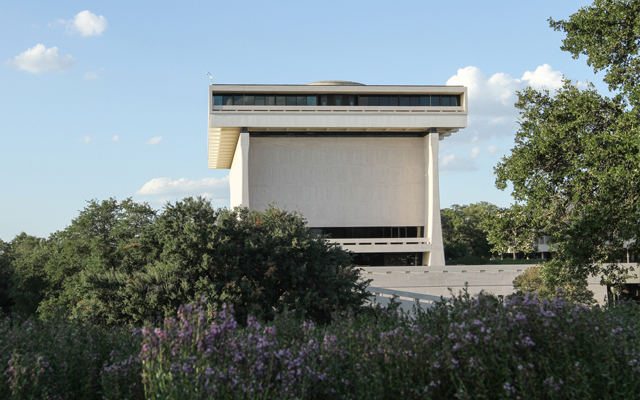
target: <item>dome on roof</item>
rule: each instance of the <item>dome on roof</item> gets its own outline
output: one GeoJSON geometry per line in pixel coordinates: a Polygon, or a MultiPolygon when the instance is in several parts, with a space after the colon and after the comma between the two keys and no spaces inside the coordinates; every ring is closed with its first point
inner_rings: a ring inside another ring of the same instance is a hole
{"type": "Polygon", "coordinates": [[[308,85],[317,85],[336,86],[364,86],[364,84],[350,81],[330,80],[326,81],[321,81],[309,83],[308,85]]]}

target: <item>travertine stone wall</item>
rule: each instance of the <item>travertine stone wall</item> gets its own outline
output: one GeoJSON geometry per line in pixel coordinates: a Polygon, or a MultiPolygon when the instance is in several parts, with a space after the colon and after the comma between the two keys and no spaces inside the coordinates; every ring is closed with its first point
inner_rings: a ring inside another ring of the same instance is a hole
{"type": "Polygon", "coordinates": [[[354,138],[348,137],[324,138],[261,138],[251,137],[249,151],[249,201],[252,209],[264,209],[271,201],[281,208],[302,211],[310,227],[391,226],[425,226],[424,203],[424,154],[422,138],[354,138]]]}

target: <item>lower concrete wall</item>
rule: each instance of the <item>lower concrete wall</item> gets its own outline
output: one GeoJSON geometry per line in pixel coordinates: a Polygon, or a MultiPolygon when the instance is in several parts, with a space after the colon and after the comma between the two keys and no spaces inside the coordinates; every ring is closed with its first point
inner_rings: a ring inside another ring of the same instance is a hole
{"type": "MultiPolygon", "coordinates": [[[[492,294],[505,296],[514,292],[513,285],[513,280],[531,265],[471,265],[467,266],[458,265],[454,266],[434,267],[363,267],[362,277],[366,279],[372,279],[370,287],[381,288],[396,291],[404,297],[411,297],[410,293],[425,295],[451,297],[450,288],[456,295],[467,285],[468,290],[473,296],[483,290],[492,294]]],[[[594,292],[594,297],[598,303],[605,304],[607,291],[605,286],[600,286],[600,277],[591,277],[588,281],[590,290],[594,292]]],[[[636,278],[628,283],[640,283],[640,279],[636,278]]]]}

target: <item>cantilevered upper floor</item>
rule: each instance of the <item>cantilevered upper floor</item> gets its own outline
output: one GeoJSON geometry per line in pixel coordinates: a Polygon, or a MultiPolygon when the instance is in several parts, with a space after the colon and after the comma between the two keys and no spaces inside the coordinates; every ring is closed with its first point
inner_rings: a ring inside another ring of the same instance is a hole
{"type": "Polygon", "coordinates": [[[462,86],[396,86],[364,85],[353,82],[335,81],[323,81],[305,85],[210,85],[209,108],[209,127],[208,144],[209,168],[230,169],[241,128],[245,128],[252,134],[275,132],[282,133],[313,135],[339,134],[343,133],[352,136],[380,133],[398,133],[427,134],[434,128],[443,137],[467,126],[467,88],[462,86]]]}

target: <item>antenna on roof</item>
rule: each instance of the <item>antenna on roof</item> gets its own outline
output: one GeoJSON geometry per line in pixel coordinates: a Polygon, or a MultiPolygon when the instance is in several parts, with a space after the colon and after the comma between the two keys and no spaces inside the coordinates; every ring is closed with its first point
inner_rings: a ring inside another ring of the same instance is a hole
{"type": "Polygon", "coordinates": [[[207,75],[210,77],[210,84],[212,84],[212,75],[210,74],[211,73],[207,71],[206,74],[207,75]]]}

